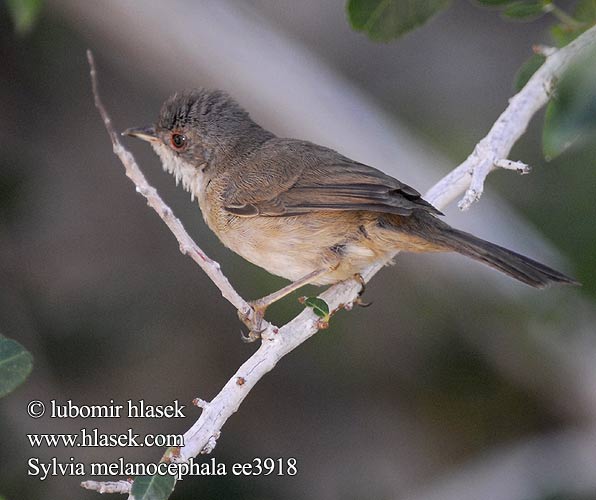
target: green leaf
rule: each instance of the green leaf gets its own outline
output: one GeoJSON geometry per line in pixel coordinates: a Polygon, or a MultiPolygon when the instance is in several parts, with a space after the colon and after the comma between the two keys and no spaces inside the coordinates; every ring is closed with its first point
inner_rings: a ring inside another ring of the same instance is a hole
{"type": "Polygon", "coordinates": [[[580,0],[577,4],[575,11],[574,16],[577,21],[583,22],[589,24],[594,24],[596,21],[596,0],[580,0]]]}
{"type": "Polygon", "coordinates": [[[502,15],[507,18],[519,20],[528,20],[535,19],[546,13],[545,7],[546,3],[540,0],[535,1],[517,1],[509,5],[503,10],[502,15]]]}
{"type": "Polygon", "coordinates": [[[25,380],[32,370],[33,362],[33,356],[17,342],[0,335],[0,397],[4,396],[12,391],[25,380]]]}
{"type": "Polygon", "coordinates": [[[406,33],[423,24],[441,10],[446,8],[452,0],[348,0],[346,8],[349,20],[353,29],[364,32],[374,41],[388,42],[406,33]]]}
{"type": "Polygon", "coordinates": [[[563,47],[572,41],[584,31],[575,29],[563,24],[558,24],[551,27],[550,32],[553,39],[557,47],[563,47]]]}
{"type": "Polygon", "coordinates": [[[304,300],[304,304],[308,307],[311,307],[316,315],[324,319],[328,319],[330,311],[328,304],[324,300],[317,297],[308,297],[304,300]]]}
{"type": "Polygon", "coordinates": [[[596,0],[580,0],[577,4],[573,16],[566,15],[567,22],[562,22],[556,25],[551,28],[551,35],[558,47],[563,47],[572,41],[589,28],[596,24],[596,0]]]}
{"type": "Polygon", "coordinates": [[[16,32],[22,35],[29,33],[35,24],[39,16],[43,4],[43,0],[7,0],[7,7],[12,17],[16,32]]]}
{"type": "Polygon", "coordinates": [[[520,67],[516,75],[515,80],[515,90],[518,91],[522,89],[526,84],[539,67],[543,64],[546,59],[543,55],[534,54],[520,67]]]}
{"type": "Polygon", "coordinates": [[[548,105],[546,109],[542,140],[543,144],[543,153],[546,160],[550,161],[562,153],[572,145],[578,138],[577,131],[570,124],[565,116],[564,107],[557,100],[553,100],[548,105]]]}
{"type": "Polygon", "coordinates": [[[133,485],[131,490],[131,494],[134,500],[166,500],[173,491],[176,481],[175,476],[167,475],[162,476],[158,475],[153,476],[139,476],[134,479],[133,485]]]}
{"type": "Polygon", "coordinates": [[[554,97],[547,107],[543,132],[543,152],[547,160],[553,159],[579,140],[584,138],[590,134],[596,133],[596,51],[575,64],[568,70],[559,83],[554,97]]]}

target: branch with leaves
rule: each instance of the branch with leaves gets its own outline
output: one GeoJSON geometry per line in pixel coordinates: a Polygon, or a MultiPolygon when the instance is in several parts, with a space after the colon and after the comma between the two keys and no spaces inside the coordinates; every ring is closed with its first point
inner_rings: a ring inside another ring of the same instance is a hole
{"type": "Polygon", "coordinates": [[[461,192],[462,186],[467,186],[464,197],[458,204],[459,209],[465,210],[481,197],[484,189],[484,182],[488,174],[498,168],[516,170],[522,174],[529,173],[529,167],[522,162],[508,160],[507,157],[513,146],[526,130],[530,121],[537,111],[547,103],[555,90],[556,85],[577,55],[585,52],[588,47],[593,47],[596,39],[596,28],[592,28],[563,49],[551,50],[542,65],[532,76],[520,92],[511,98],[508,106],[496,121],[487,135],[478,143],[470,156],[460,165],[427,192],[426,198],[441,206],[447,204],[461,192]]]}
{"type": "MultiPolygon", "coordinates": [[[[506,160],[512,147],[525,130],[531,118],[552,96],[553,86],[570,63],[589,48],[596,46],[596,28],[591,28],[567,46],[548,55],[544,64],[511,100],[509,105],[468,159],[441,180],[426,193],[425,198],[441,210],[456,196],[465,193],[463,206],[478,198],[487,175],[497,167],[527,172],[527,166],[523,163],[506,160]]],[[[268,324],[263,334],[260,347],[235,373],[211,402],[196,399],[194,403],[202,409],[202,415],[184,435],[185,447],[166,450],[162,460],[170,462],[187,462],[195,456],[212,451],[227,419],[236,412],[251,390],[265,374],[272,370],[283,357],[316,333],[321,326],[320,318],[310,306],[281,328],[268,324]]],[[[183,253],[190,256],[208,275],[230,303],[244,312],[250,311],[250,306],[233,288],[216,262],[205,255],[184,229],[181,223],[146,180],[131,154],[122,145],[99,96],[97,85],[97,75],[92,54],[88,53],[95,102],[112,142],[114,151],[124,165],[126,174],[136,184],[136,189],[169,227],[177,239],[183,253]]],[[[132,484],[124,482],[109,483],[90,481],[82,483],[85,488],[105,492],[131,493],[131,498],[167,498],[176,484],[173,476],[137,477],[132,484]]],[[[319,296],[331,314],[342,309],[349,309],[359,295],[360,283],[350,280],[332,286],[319,296]]],[[[361,277],[368,282],[383,265],[377,264],[367,269],[361,277]]]]}

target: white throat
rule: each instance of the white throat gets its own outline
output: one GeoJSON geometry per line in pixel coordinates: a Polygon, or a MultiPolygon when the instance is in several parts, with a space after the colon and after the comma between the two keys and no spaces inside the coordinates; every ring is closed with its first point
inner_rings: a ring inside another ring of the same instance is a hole
{"type": "Polygon", "coordinates": [[[160,142],[152,142],[151,144],[154,150],[161,159],[163,169],[175,177],[176,187],[181,181],[183,188],[191,193],[191,201],[194,201],[195,195],[201,203],[201,198],[204,193],[205,176],[203,172],[203,168],[191,165],[183,160],[177,155],[172,152],[167,146],[160,142]]]}

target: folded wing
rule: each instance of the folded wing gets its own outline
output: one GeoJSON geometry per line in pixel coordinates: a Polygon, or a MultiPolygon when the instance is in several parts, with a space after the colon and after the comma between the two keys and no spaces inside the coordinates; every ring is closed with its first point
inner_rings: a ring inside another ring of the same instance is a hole
{"type": "Polygon", "coordinates": [[[308,142],[276,139],[276,143],[267,146],[274,149],[274,155],[262,151],[255,157],[249,159],[242,178],[243,190],[229,189],[225,195],[224,206],[229,212],[239,216],[292,216],[318,211],[369,211],[409,216],[415,210],[423,210],[432,214],[441,215],[439,211],[423,199],[418,191],[376,169],[349,159],[332,150],[308,142]],[[263,158],[273,158],[267,161],[263,158]]]}

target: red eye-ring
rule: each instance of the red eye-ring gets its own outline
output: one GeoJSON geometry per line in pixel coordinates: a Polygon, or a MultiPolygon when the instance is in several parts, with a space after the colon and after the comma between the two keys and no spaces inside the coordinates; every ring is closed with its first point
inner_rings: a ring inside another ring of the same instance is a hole
{"type": "Polygon", "coordinates": [[[187,143],[187,138],[183,134],[177,133],[173,133],[171,136],[171,143],[173,148],[179,150],[180,150],[184,149],[187,143]]]}

